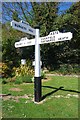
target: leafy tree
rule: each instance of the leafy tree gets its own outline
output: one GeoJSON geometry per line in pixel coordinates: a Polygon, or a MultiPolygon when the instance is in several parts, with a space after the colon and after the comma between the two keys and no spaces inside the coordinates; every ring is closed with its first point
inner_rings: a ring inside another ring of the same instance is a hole
{"type": "MultiPolygon", "coordinates": [[[[30,22],[32,26],[40,25],[38,26],[40,26],[40,30],[41,36],[46,35],[51,31],[54,30],[53,27],[55,23],[55,21],[54,23],[55,19],[58,15],[57,16],[58,10],[58,3],[51,3],[47,2],[49,3],[44,2],[44,3],[33,2],[31,3],[11,3],[13,4],[9,3],[3,3],[3,12],[4,10],[6,14],[7,13],[8,16],[8,12],[13,15],[12,17],[16,20],[18,20],[20,16],[21,15],[18,15],[22,13],[22,16],[21,16],[23,19],[24,20],[29,21],[29,24],[30,22]],[[18,11],[17,14],[13,11],[18,11]],[[19,10],[19,11],[17,10],[18,8],[19,10]],[[29,4],[29,8],[28,6],[29,4]],[[28,9],[25,9],[26,8],[28,9]]],[[[33,60],[34,59],[34,55],[33,54],[35,53],[30,51],[34,51],[34,45],[33,47],[29,48],[31,47],[27,48],[29,47],[25,48],[21,48],[23,49],[21,51],[28,51],[27,54],[25,52],[23,53],[23,57],[29,56],[27,57],[32,58],[30,57],[32,56],[33,60]],[[34,53],[30,55],[28,54],[32,53],[34,53]]],[[[43,61],[45,57],[48,56],[49,52],[48,54],[48,49],[50,45],[49,44],[45,46],[44,44],[41,48],[43,52],[42,53],[44,57],[43,56],[43,61]],[[45,48],[45,52],[44,50],[43,48],[45,48]]],[[[3,14],[3,18],[5,19],[5,17],[3,14]]]]}
{"type": "Polygon", "coordinates": [[[13,20],[17,21],[21,20],[18,18],[18,15],[16,11],[14,11],[12,16],[13,20]]]}
{"type": "Polygon", "coordinates": [[[72,64],[77,63],[78,65],[79,57],[78,58],[79,50],[79,44],[80,30],[80,21],[79,23],[80,19],[79,16],[80,16],[79,12],[80,6],[80,2],[78,2],[74,4],[70,7],[70,9],[66,11],[66,13],[62,15],[59,17],[58,16],[57,22],[56,20],[57,25],[61,31],[65,30],[65,32],[67,31],[71,31],[73,34],[73,38],[72,40],[68,42],[67,40],[66,43],[64,41],[63,46],[65,45],[64,49],[63,50],[63,56],[61,56],[61,60],[62,58],[64,59],[63,63],[72,63],[70,64],[74,63],[72,64]]]}
{"type": "Polygon", "coordinates": [[[2,60],[2,37],[1,39],[2,35],[2,31],[1,28],[2,26],[0,22],[0,63],[2,60]]]}
{"type": "MultiPolygon", "coordinates": [[[[50,2],[46,3],[45,2],[43,3],[32,3],[32,6],[34,15],[33,19],[34,17],[33,21],[34,19],[34,24],[39,24],[40,28],[40,32],[41,34],[39,35],[44,36],[45,36],[49,34],[50,32],[54,30],[55,20],[57,16],[58,18],[58,7],[59,3],[50,2]]],[[[53,51],[55,51],[55,45],[54,43],[52,44],[48,44],[44,45],[46,44],[41,45],[41,59],[44,65],[45,66],[49,68],[53,67],[55,63],[56,62],[54,62],[56,58],[54,58],[55,54],[53,51]]]]}
{"type": "Polygon", "coordinates": [[[7,65],[10,70],[8,74],[11,75],[11,72],[14,70],[12,70],[15,65],[15,67],[19,66],[20,62],[21,54],[19,49],[16,49],[14,45],[16,41],[20,40],[21,36],[23,36],[25,35],[21,32],[15,31],[15,30],[11,28],[10,23],[5,23],[7,24],[3,24],[2,27],[2,62],[7,64],[7,65]]]}
{"type": "MultiPolygon", "coordinates": [[[[57,2],[35,2],[24,2],[8,3],[4,2],[3,5],[3,20],[5,20],[9,21],[13,19],[17,20],[18,21],[22,19],[30,23],[31,26],[34,27],[37,25],[41,26],[40,27],[40,36],[45,36],[49,34],[49,32],[53,31],[54,30],[58,30],[62,32],[66,32],[71,31],[73,34],[73,38],[71,41],[67,41],[55,43],[46,44],[41,45],[41,54],[42,58],[41,58],[45,66],[51,69],[55,69],[59,67],[61,63],[62,64],[69,63],[69,64],[73,62],[74,63],[78,63],[79,57],[78,58],[79,46],[79,41],[80,33],[79,35],[80,29],[80,25],[79,21],[80,17],[79,12],[80,6],[80,2],[74,4],[69,10],[64,13],[60,15],[58,15],[59,3],[57,2]],[[17,13],[15,12],[16,10],[17,12],[17,13]],[[6,17],[5,15],[6,13],[6,17]]],[[[8,58],[8,60],[12,59],[8,56],[7,51],[8,45],[9,44],[14,45],[13,44],[12,41],[15,41],[13,42],[20,40],[21,37],[25,37],[28,36],[28,38],[34,38],[29,35],[23,33],[16,30],[13,30],[8,24],[4,24],[6,25],[3,25],[3,31],[4,35],[3,44],[3,60],[6,61],[8,58]],[[5,32],[7,28],[8,30],[9,31],[5,32]],[[7,41],[8,44],[5,42],[7,41]],[[4,46],[6,46],[7,45],[7,47],[4,47],[4,46]],[[6,48],[6,53],[5,51],[6,48]]],[[[27,59],[34,59],[34,46],[31,47],[29,47],[18,49],[14,49],[16,53],[12,56],[16,56],[17,50],[20,54],[16,57],[18,57],[19,55],[18,62],[20,57],[21,59],[21,53],[23,57],[27,59]],[[23,50],[23,54],[22,52],[23,50]]]]}

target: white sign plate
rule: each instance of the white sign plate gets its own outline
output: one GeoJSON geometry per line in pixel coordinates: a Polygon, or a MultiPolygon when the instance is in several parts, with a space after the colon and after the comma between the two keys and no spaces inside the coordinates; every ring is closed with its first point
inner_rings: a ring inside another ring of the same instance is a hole
{"type": "Polygon", "coordinates": [[[47,35],[49,36],[41,37],[39,40],[39,44],[42,44],[55,42],[55,36],[53,35],[54,36],[47,35]]]}
{"type": "Polygon", "coordinates": [[[72,36],[72,33],[70,32],[66,32],[68,33],[60,33],[57,35],[55,35],[55,42],[62,41],[71,40],[72,36]]]}
{"type": "Polygon", "coordinates": [[[62,41],[71,40],[72,36],[72,33],[70,32],[66,32],[68,33],[59,33],[54,35],[50,35],[43,37],[42,36],[39,40],[39,44],[42,44],[49,43],[62,41]]]}
{"type": "MultiPolygon", "coordinates": [[[[66,32],[68,33],[60,33],[53,35],[49,35],[44,37],[40,37],[39,40],[39,44],[42,44],[49,43],[62,41],[71,40],[72,36],[72,33],[70,32],[66,32]]],[[[35,39],[30,39],[30,40],[26,37],[24,38],[23,38],[18,42],[15,43],[15,46],[16,48],[21,47],[30,46],[35,45],[35,39]]]]}
{"type": "Polygon", "coordinates": [[[11,23],[11,26],[15,29],[29,34],[34,35],[36,34],[36,30],[27,24],[25,26],[25,24],[21,22],[17,22],[13,20],[11,23]]]}
{"type": "Polygon", "coordinates": [[[32,40],[27,40],[16,42],[15,45],[16,48],[21,47],[30,46],[35,45],[35,39],[30,39],[32,40]]]}
{"type": "Polygon", "coordinates": [[[49,35],[53,35],[61,33],[57,30],[58,31],[53,31],[49,33],[49,35]]]}
{"type": "Polygon", "coordinates": [[[29,25],[29,23],[22,20],[20,22],[26,25],[29,25]]]}

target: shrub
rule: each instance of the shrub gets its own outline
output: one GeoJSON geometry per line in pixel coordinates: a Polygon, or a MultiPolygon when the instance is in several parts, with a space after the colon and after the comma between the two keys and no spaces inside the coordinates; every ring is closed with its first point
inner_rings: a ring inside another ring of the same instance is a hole
{"type": "Polygon", "coordinates": [[[24,75],[23,77],[22,75],[23,82],[27,83],[31,83],[32,81],[32,76],[30,75],[24,75]]]}
{"type": "Polygon", "coordinates": [[[7,79],[6,78],[2,78],[2,84],[7,84],[7,79]]]}
{"type": "Polygon", "coordinates": [[[11,78],[1,78],[1,80],[2,84],[6,84],[12,82],[16,81],[15,80],[14,76],[13,78],[9,77],[11,78]]]}
{"type": "Polygon", "coordinates": [[[70,65],[67,65],[67,70],[69,74],[73,73],[73,69],[72,65],[68,64],[70,65]]]}
{"type": "Polygon", "coordinates": [[[61,65],[59,71],[60,72],[63,74],[67,74],[67,65],[65,64],[63,65],[61,65]]]}
{"type": "Polygon", "coordinates": [[[76,73],[78,74],[80,72],[79,65],[77,64],[62,64],[64,65],[60,65],[60,67],[59,72],[63,74],[67,74],[76,73]]]}
{"type": "Polygon", "coordinates": [[[34,74],[34,72],[29,66],[25,65],[21,65],[20,67],[16,68],[14,68],[15,72],[15,76],[19,76],[32,75],[34,74]]]}
{"type": "Polygon", "coordinates": [[[46,77],[45,72],[43,71],[41,71],[41,79],[45,79],[46,77]]]}
{"type": "Polygon", "coordinates": [[[80,65],[76,64],[74,65],[73,66],[73,72],[79,74],[80,72],[80,65]]]}
{"type": "Polygon", "coordinates": [[[1,71],[2,77],[8,77],[8,74],[11,72],[8,66],[6,65],[8,64],[3,63],[2,66],[2,70],[1,71]]]}
{"type": "Polygon", "coordinates": [[[24,82],[25,83],[31,83],[32,82],[32,78],[31,80],[32,76],[30,75],[20,75],[22,76],[17,76],[15,82],[15,84],[20,84],[24,82]]]}
{"type": "Polygon", "coordinates": [[[15,84],[19,84],[23,83],[22,78],[22,76],[17,76],[15,82],[15,84]]]}
{"type": "Polygon", "coordinates": [[[3,78],[13,77],[14,76],[14,72],[12,64],[14,62],[10,61],[9,62],[3,63],[2,62],[2,66],[0,70],[0,73],[3,78]]]}

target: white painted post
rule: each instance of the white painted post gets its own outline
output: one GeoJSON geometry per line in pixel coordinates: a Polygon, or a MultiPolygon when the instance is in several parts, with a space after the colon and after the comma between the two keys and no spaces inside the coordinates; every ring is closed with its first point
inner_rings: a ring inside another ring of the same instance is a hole
{"type": "Polygon", "coordinates": [[[40,51],[39,38],[39,29],[36,29],[35,44],[35,77],[40,77],[41,75],[41,71],[40,68],[41,70],[40,61],[40,51]]]}
{"type": "Polygon", "coordinates": [[[35,71],[34,84],[34,100],[35,102],[39,102],[41,99],[41,71],[40,58],[40,51],[39,38],[39,30],[40,29],[36,28],[36,32],[35,41],[35,71]]]}

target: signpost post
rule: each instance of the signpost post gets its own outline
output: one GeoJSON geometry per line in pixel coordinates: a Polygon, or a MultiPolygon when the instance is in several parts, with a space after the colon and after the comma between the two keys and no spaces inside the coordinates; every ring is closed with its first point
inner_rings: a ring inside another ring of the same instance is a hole
{"type": "Polygon", "coordinates": [[[39,102],[41,99],[41,72],[40,59],[40,51],[39,38],[39,30],[40,29],[36,28],[36,32],[35,41],[35,72],[34,85],[34,93],[35,97],[34,95],[35,102],[39,102]]]}
{"type": "Polygon", "coordinates": [[[41,69],[40,54],[40,44],[42,44],[56,42],[68,40],[71,40],[72,36],[72,33],[71,32],[63,33],[58,32],[60,31],[56,31],[50,32],[51,33],[47,36],[43,37],[39,37],[39,28],[35,27],[37,28],[35,29],[28,25],[30,24],[24,21],[17,22],[13,20],[11,23],[11,25],[13,28],[21,31],[35,36],[35,39],[30,39],[30,40],[26,38],[27,37],[21,39],[20,41],[15,43],[15,46],[16,48],[21,47],[30,46],[35,45],[35,69],[34,84],[34,101],[36,102],[40,102],[41,98],[41,92],[42,94],[41,87],[41,69]]]}

